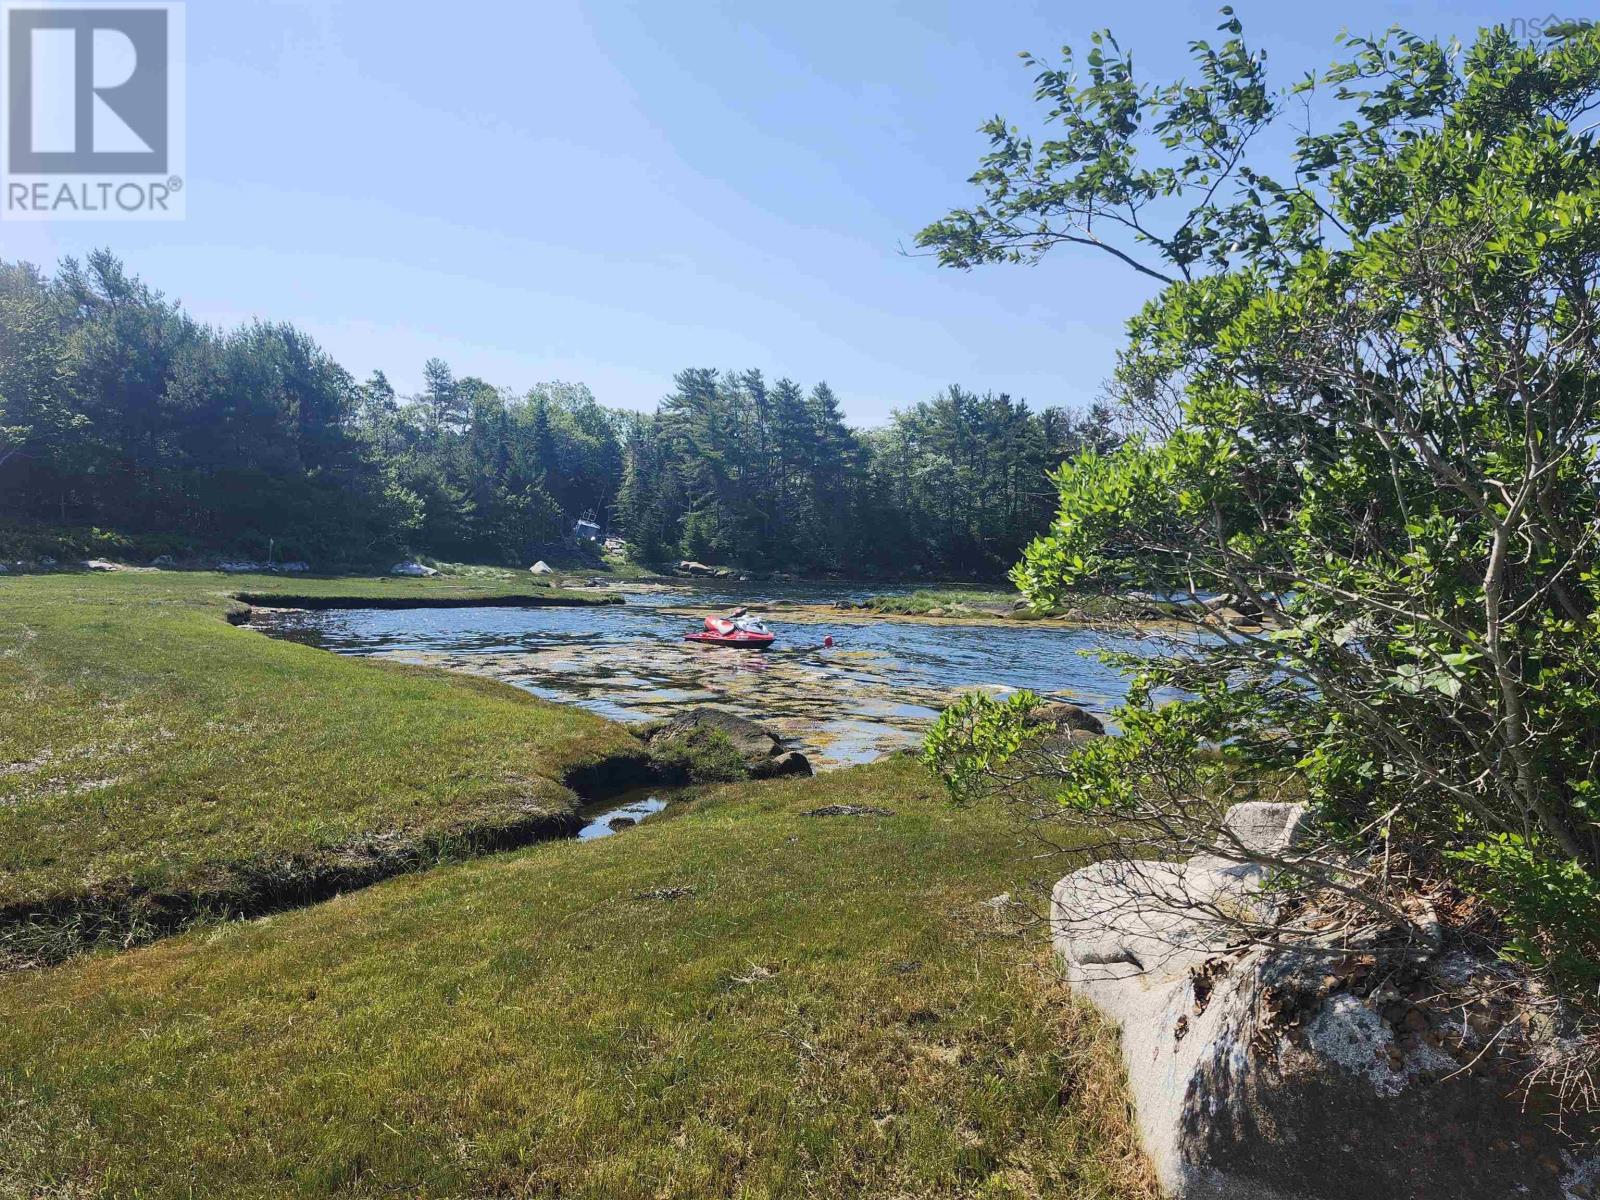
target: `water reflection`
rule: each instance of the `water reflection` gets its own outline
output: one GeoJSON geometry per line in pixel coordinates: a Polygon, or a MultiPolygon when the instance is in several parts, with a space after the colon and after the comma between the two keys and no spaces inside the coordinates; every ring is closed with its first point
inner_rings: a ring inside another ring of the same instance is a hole
{"type": "Polygon", "coordinates": [[[609,836],[663,810],[666,806],[666,801],[655,794],[634,799],[583,809],[579,817],[585,822],[577,834],[578,841],[592,840],[609,836]]]}

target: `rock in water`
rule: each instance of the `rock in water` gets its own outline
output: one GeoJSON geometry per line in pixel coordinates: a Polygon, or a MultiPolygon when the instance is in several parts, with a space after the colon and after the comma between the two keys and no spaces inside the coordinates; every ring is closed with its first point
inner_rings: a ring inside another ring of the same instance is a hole
{"type": "Polygon", "coordinates": [[[723,733],[747,762],[766,760],[779,753],[780,738],[754,721],[717,709],[700,707],[672,717],[665,725],[651,734],[651,741],[670,740],[689,736],[696,728],[709,728],[723,733]]]}
{"type": "MultiPolygon", "coordinates": [[[[1487,1055],[1471,1072],[1460,1069],[1486,1044],[1447,1006],[1434,1018],[1423,1007],[1447,977],[1498,970],[1491,962],[1434,964],[1435,948],[1422,948],[1412,966],[1411,1002],[1361,985],[1360,955],[1328,956],[1293,950],[1231,947],[1217,926],[1194,912],[1195,901],[1264,911],[1262,867],[1199,856],[1185,864],[1102,861],[1060,880],[1051,899],[1054,940],[1074,990],[1118,1023],[1143,1144],[1172,1200],[1338,1200],[1359,1196],[1413,1200],[1571,1200],[1574,1186],[1600,1171],[1600,1158],[1581,1157],[1518,1087],[1522,1066],[1497,1071],[1487,1055]]],[[[1254,803],[1231,808],[1224,826],[1255,853],[1278,853],[1291,845],[1305,816],[1304,805],[1254,803]]]]}
{"type": "Polygon", "coordinates": [[[750,776],[755,779],[763,779],[796,776],[811,776],[813,771],[809,761],[804,754],[797,751],[788,751],[750,764],[750,776]]]}
{"type": "Polygon", "coordinates": [[[799,751],[785,751],[780,737],[756,722],[723,710],[698,706],[662,722],[653,722],[640,726],[637,732],[651,747],[654,754],[674,748],[673,743],[699,744],[711,732],[725,737],[741,760],[743,771],[752,779],[767,779],[791,776],[808,776],[813,773],[809,760],[799,751]]]}

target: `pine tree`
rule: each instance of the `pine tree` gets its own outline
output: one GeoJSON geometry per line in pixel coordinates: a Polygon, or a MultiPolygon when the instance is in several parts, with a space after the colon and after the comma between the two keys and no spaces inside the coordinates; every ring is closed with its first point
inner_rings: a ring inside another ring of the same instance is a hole
{"type": "Polygon", "coordinates": [[[453,373],[447,363],[437,357],[428,359],[424,366],[424,386],[423,401],[426,406],[432,432],[436,435],[457,432],[465,422],[466,414],[453,373]]]}

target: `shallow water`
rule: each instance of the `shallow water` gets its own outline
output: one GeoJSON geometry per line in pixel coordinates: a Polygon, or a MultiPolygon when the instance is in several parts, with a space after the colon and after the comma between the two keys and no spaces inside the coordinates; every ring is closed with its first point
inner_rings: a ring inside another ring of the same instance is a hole
{"type": "Polygon", "coordinates": [[[635,824],[666,808],[666,801],[658,795],[648,794],[620,801],[612,801],[582,810],[579,815],[584,822],[576,836],[579,841],[592,840],[613,835],[620,831],[615,826],[620,817],[624,822],[624,827],[635,824]]]}
{"type": "Polygon", "coordinates": [[[699,622],[663,608],[786,599],[806,605],[861,598],[870,588],[764,585],[735,588],[716,584],[706,588],[627,593],[627,605],[589,608],[479,608],[258,613],[255,624],[268,633],[344,653],[387,655],[497,677],[545,698],[575,702],[616,720],[637,721],[668,715],[682,706],[711,703],[769,723],[822,768],[863,761],[918,743],[937,713],[956,696],[975,689],[1001,693],[1024,688],[1068,699],[1104,713],[1125,691],[1119,675],[1084,652],[1106,648],[1135,649],[1137,642],[1100,631],[1051,625],[843,620],[784,623],[782,611],[762,616],[780,639],[768,653],[703,646],[681,640],[699,622]]]}

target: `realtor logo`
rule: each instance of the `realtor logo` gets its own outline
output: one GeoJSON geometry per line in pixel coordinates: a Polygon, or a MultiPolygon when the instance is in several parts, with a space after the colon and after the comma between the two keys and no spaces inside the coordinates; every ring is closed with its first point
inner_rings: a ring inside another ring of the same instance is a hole
{"type": "Polygon", "coordinates": [[[183,6],[179,3],[72,5],[9,0],[3,7],[4,120],[0,125],[5,175],[0,217],[7,219],[167,219],[182,216],[183,96],[183,6]]]}

